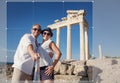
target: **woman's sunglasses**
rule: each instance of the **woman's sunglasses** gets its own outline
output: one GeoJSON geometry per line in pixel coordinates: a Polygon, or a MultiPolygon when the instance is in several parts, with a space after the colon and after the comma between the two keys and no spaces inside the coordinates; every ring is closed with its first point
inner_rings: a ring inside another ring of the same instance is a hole
{"type": "Polygon", "coordinates": [[[43,31],[43,35],[51,36],[50,35],[52,34],[44,32],[43,31]]]}

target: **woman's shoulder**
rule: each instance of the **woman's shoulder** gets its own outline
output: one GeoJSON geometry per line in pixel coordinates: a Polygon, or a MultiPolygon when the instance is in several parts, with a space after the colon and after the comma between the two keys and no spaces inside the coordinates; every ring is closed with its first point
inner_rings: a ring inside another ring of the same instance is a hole
{"type": "Polygon", "coordinates": [[[52,40],[50,39],[46,41],[41,44],[42,48],[43,47],[49,46],[52,42],[52,40]]]}
{"type": "Polygon", "coordinates": [[[52,41],[53,40],[49,39],[46,41],[44,42],[50,44],[52,41]]]}
{"type": "Polygon", "coordinates": [[[48,39],[47,41],[52,42],[53,40],[52,39],[48,39]]]}

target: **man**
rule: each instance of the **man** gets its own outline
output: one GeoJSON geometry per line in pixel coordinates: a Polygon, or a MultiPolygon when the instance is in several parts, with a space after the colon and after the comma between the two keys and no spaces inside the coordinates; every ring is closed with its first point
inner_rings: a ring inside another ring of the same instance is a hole
{"type": "Polygon", "coordinates": [[[37,52],[36,54],[38,46],[37,45],[36,41],[41,32],[41,26],[38,24],[34,24],[31,30],[31,34],[25,34],[21,39],[17,48],[14,58],[14,65],[13,63],[14,70],[12,79],[12,83],[24,83],[26,81],[27,83],[32,82],[32,77],[34,62],[41,57],[40,56],[37,52]]]}

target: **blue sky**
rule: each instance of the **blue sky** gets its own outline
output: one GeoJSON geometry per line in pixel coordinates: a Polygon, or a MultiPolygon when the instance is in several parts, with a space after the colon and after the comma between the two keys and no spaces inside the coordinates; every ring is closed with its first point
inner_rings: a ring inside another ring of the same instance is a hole
{"type": "MultiPolygon", "coordinates": [[[[86,17],[85,17],[89,24],[89,42],[91,53],[92,51],[92,2],[57,2],[22,2],[8,2],[7,5],[7,45],[8,53],[7,51],[8,61],[12,61],[14,54],[14,53],[16,49],[20,39],[24,33],[30,33],[31,26],[35,23],[39,23],[42,27],[42,28],[46,28],[48,24],[53,24],[55,19],[60,19],[67,16],[66,10],[78,10],[82,9],[86,10],[87,14],[86,17]]],[[[75,59],[79,60],[80,58],[80,48],[79,41],[80,43],[79,34],[79,25],[73,25],[72,28],[72,58],[75,59]]],[[[61,59],[66,59],[66,52],[67,32],[67,28],[63,28],[61,29],[60,42],[60,49],[62,53],[62,55],[61,59]]],[[[52,39],[56,42],[56,31],[52,31],[54,32],[54,35],[52,39]]],[[[41,42],[41,35],[39,38],[39,42],[41,42]]]]}
{"type": "MultiPolygon", "coordinates": [[[[103,56],[120,56],[120,38],[119,37],[120,36],[120,28],[119,27],[120,27],[120,23],[119,24],[120,16],[119,15],[120,15],[120,6],[119,3],[120,3],[120,0],[75,0],[73,1],[73,0],[64,0],[64,2],[68,2],[69,1],[69,2],[92,2],[93,3],[93,30],[92,31],[93,31],[93,40],[92,41],[93,41],[93,56],[95,56],[98,57],[99,56],[99,52],[98,52],[98,46],[100,44],[102,45],[103,56]]],[[[17,26],[18,28],[15,28],[14,30],[10,29],[7,30],[7,3],[6,0],[0,0],[0,10],[1,12],[0,12],[0,61],[5,61],[6,60],[6,56],[7,56],[7,50],[9,50],[9,53],[12,55],[13,53],[12,54],[13,50],[15,50],[16,47],[18,43],[19,38],[26,32],[29,32],[29,29],[28,28],[30,28],[33,23],[32,22],[27,24],[27,20],[26,23],[24,23],[24,25],[25,27],[22,27],[22,24],[21,25],[17,26]],[[7,47],[7,42],[10,42],[10,41],[7,41],[8,37],[7,37],[7,32],[8,30],[14,31],[12,33],[19,34],[20,36],[16,37],[13,34],[12,39],[15,39],[17,43],[14,43],[14,45],[12,44],[11,45],[13,48],[11,48],[11,50],[10,49],[9,47],[7,47]],[[20,32],[22,32],[22,33],[19,33],[18,30],[19,29],[20,32]],[[13,37],[15,37],[15,38],[13,38],[13,37]],[[18,27],[21,27],[21,28],[18,27]]],[[[27,2],[32,2],[33,0],[18,0],[16,1],[16,0],[7,0],[8,2],[26,2],[27,1],[27,2]]],[[[42,27],[46,27],[47,24],[49,24],[49,23],[46,22],[50,21],[50,19],[48,21],[45,20],[45,22],[46,24],[43,23],[44,21],[39,21],[39,22],[42,25],[42,27]]],[[[37,2],[43,1],[44,2],[45,1],[45,2],[56,2],[56,0],[35,0],[37,2]]],[[[59,19],[64,16],[64,14],[66,14],[66,12],[65,11],[62,13],[62,16],[56,19],[59,19]]],[[[52,20],[51,18],[52,21],[50,22],[50,24],[53,23],[53,20],[55,20],[55,19],[52,20]]],[[[57,1],[62,2],[63,0],[57,0],[57,1]]],[[[17,21],[14,23],[19,22],[17,21]]],[[[31,19],[31,18],[28,18],[28,19],[31,19]]],[[[33,20],[30,20],[30,21],[33,21],[33,20]]],[[[35,19],[36,22],[37,20],[35,19]]],[[[55,17],[56,15],[54,15],[55,17]]],[[[26,19],[24,19],[25,21],[26,19]]],[[[59,11],[56,11],[59,12],[59,11]]],[[[41,18],[43,20],[43,19],[41,18]]]]}

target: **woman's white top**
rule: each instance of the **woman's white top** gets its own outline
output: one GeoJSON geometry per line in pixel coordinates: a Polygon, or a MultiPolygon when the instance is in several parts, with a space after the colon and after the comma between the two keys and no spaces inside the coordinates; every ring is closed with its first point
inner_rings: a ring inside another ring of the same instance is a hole
{"type": "Polygon", "coordinates": [[[41,44],[41,46],[39,46],[38,51],[39,54],[40,52],[40,59],[39,63],[40,61],[39,65],[40,67],[44,66],[48,66],[52,64],[53,60],[52,59],[49,55],[49,52],[53,52],[49,46],[52,41],[50,38],[49,40],[48,40],[41,44]]]}
{"type": "Polygon", "coordinates": [[[35,42],[35,37],[31,34],[25,34],[21,39],[17,48],[16,52],[14,56],[14,63],[12,67],[14,67],[22,71],[27,74],[31,75],[33,70],[34,62],[32,59],[31,55],[29,54],[27,49],[28,47],[28,45],[32,44],[34,49],[34,52],[37,48],[35,42]]]}

